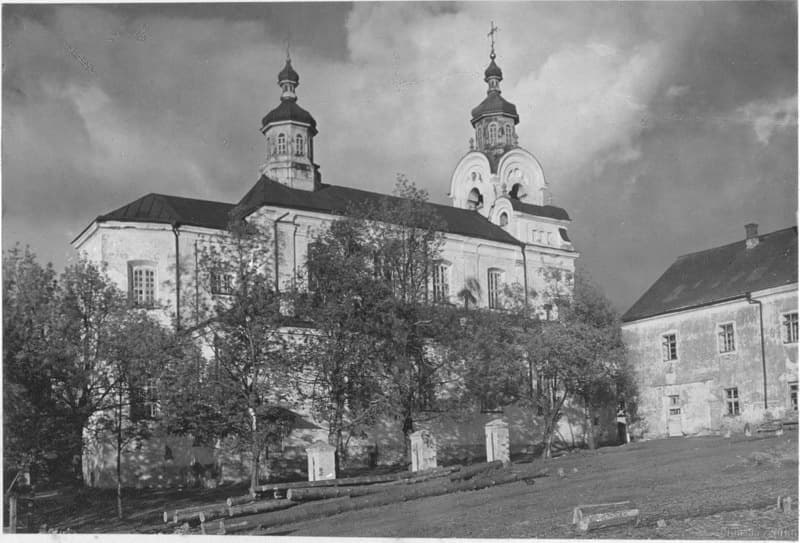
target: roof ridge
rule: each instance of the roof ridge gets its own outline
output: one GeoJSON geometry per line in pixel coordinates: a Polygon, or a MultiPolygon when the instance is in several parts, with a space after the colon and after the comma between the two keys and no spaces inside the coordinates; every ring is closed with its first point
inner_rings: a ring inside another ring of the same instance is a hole
{"type": "MultiPolygon", "coordinates": [[[[717,250],[733,246],[745,242],[745,238],[740,240],[695,251],[694,251],[676,256],[676,260],[706,252],[717,250]]],[[[758,235],[759,241],[767,237],[789,230],[797,230],[797,225],[788,227],[758,235]]]]}
{"type": "Polygon", "coordinates": [[[205,202],[217,204],[230,205],[236,205],[229,202],[225,202],[217,200],[212,200],[172,195],[160,193],[149,193],[141,198],[148,196],[152,196],[169,199],[186,200],[194,201],[199,202],[205,202]]]}

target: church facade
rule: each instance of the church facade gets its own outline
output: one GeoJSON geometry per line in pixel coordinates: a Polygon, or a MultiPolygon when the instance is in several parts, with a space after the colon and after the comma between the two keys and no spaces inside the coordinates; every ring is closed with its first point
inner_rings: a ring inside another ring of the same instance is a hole
{"type": "MultiPolygon", "coordinates": [[[[162,322],[186,326],[197,324],[190,304],[193,293],[185,287],[200,284],[202,247],[210,239],[224,239],[231,216],[260,224],[273,233],[274,243],[267,247],[274,267],[269,272],[278,290],[297,285],[298,278],[305,277],[307,245],[333,221],[352,206],[370,206],[387,195],[324,183],[313,157],[319,131],[314,117],[298,104],[299,75],[288,58],[279,74],[280,102],[261,119],[265,160],[256,183],[238,202],[222,202],[152,193],[98,217],[72,242],[75,249],[90,260],[104,265],[110,278],[137,304],[149,308],[162,322]]],[[[503,77],[492,48],[490,63],[485,72],[486,98],[470,112],[474,134],[467,153],[457,162],[450,180],[451,205],[427,204],[442,219],[445,243],[430,287],[435,301],[458,303],[457,293],[468,284],[475,285],[478,306],[502,309],[504,286],[518,284],[527,292],[543,293],[554,286],[570,290],[577,254],[568,234],[570,218],[565,210],[552,204],[548,181],[536,157],[518,145],[517,126],[520,120],[515,106],[502,96],[500,85],[503,77]]],[[[511,418],[512,449],[529,445],[535,438],[537,424],[521,415],[511,418]]],[[[215,454],[176,439],[170,448],[174,465],[215,454]],[[174,451],[183,451],[180,462],[174,451]]],[[[483,439],[481,418],[455,434],[474,436],[479,444],[483,439]]],[[[103,453],[97,453],[94,465],[86,467],[88,481],[101,479],[103,453]]],[[[547,319],[551,309],[544,295],[528,301],[547,319]]],[[[141,479],[143,475],[131,470],[128,477],[141,479]]],[[[573,435],[581,431],[568,428],[573,435]]]]}

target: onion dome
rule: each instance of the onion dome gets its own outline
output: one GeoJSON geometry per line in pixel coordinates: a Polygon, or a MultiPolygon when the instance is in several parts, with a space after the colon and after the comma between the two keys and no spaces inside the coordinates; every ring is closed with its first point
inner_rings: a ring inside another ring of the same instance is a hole
{"type": "Polygon", "coordinates": [[[299,77],[298,73],[294,70],[291,64],[291,60],[287,57],[286,63],[283,69],[279,72],[278,77],[278,82],[280,86],[285,82],[289,82],[294,83],[295,86],[299,84],[299,77]]]}
{"type": "Polygon", "coordinates": [[[496,78],[502,81],[502,71],[499,67],[494,60],[494,55],[492,55],[490,64],[485,71],[485,81],[489,82],[488,81],[492,78],[496,78]]]}
{"type": "Polygon", "coordinates": [[[269,125],[280,122],[290,121],[305,124],[309,126],[310,135],[317,135],[316,122],[310,113],[298,105],[295,90],[299,83],[299,75],[293,68],[291,64],[291,60],[287,57],[285,65],[278,75],[278,83],[282,90],[280,99],[281,103],[266,115],[262,120],[262,132],[266,131],[269,125]]]}

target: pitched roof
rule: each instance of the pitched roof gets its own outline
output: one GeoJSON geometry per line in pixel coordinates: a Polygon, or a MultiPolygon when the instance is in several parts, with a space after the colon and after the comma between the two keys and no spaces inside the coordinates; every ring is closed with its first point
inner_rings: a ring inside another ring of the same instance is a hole
{"type": "Polygon", "coordinates": [[[233,204],[150,193],[128,204],[106,214],[98,216],[96,221],[101,222],[113,220],[132,222],[149,222],[169,224],[178,223],[185,225],[197,226],[218,229],[227,229],[229,220],[229,212],[234,208],[233,204]]]}
{"type": "Polygon", "coordinates": [[[797,283],[797,226],[759,236],[759,244],[748,250],[744,240],[714,248],[681,256],[665,272],[621,318],[626,322],[745,296],[748,292],[797,283]]]}
{"type": "Polygon", "coordinates": [[[570,220],[569,216],[566,211],[562,208],[550,205],[540,206],[538,205],[525,203],[519,200],[511,199],[512,208],[516,211],[520,211],[529,214],[542,217],[546,217],[559,220],[570,220]]]}
{"type": "MultiPolygon", "coordinates": [[[[288,187],[278,182],[263,176],[237,205],[234,213],[244,216],[264,205],[268,205],[328,213],[344,213],[352,206],[359,207],[377,205],[382,199],[399,200],[400,198],[373,192],[333,185],[321,185],[319,189],[312,192],[288,187]]],[[[438,204],[426,203],[437,214],[445,224],[445,232],[518,245],[523,244],[500,227],[492,223],[477,212],[438,204]]]]}

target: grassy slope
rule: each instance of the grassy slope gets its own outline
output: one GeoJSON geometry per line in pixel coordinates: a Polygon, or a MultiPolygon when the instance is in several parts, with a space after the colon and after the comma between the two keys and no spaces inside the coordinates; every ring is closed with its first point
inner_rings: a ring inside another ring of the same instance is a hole
{"type": "MultiPolygon", "coordinates": [[[[572,509],[577,504],[632,500],[641,508],[642,522],[639,528],[608,529],[600,533],[589,533],[593,537],[713,537],[727,528],[777,527],[797,530],[797,519],[770,511],[779,495],[790,495],[797,504],[797,432],[790,432],[783,436],[761,439],[692,438],[641,442],[619,447],[573,453],[545,463],[541,461],[514,465],[514,471],[534,473],[548,465],[552,476],[537,480],[533,487],[519,483],[374,508],[271,529],[265,533],[304,536],[463,537],[578,537],[570,525],[572,509]],[[667,520],[667,528],[656,528],[656,520],[667,520]],[[564,468],[565,478],[555,475],[558,468],[564,468]]],[[[165,527],[158,521],[163,509],[218,502],[228,496],[244,494],[244,487],[230,487],[207,491],[135,491],[126,496],[127,520],[115,520],[113,493],[90,491],[80,500],[73,500],[69,515],[51,518],[49,523],[81,532],[140,532],[165,527]]],[[[762,530],[760,538],[770,538],[762,530]]]]}

